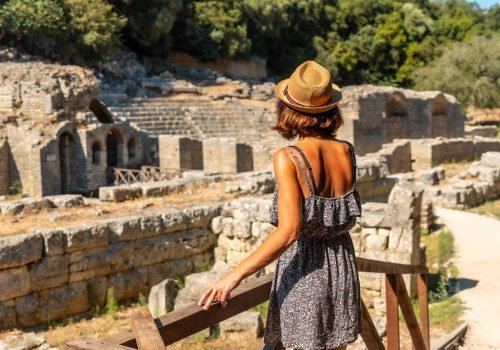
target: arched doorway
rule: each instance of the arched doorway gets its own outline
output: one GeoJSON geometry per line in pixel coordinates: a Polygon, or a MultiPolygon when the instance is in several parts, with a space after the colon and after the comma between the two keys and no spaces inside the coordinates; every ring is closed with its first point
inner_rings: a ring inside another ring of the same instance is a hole
{"type": "Polygon", "coordinates": [[[71,171],[72,156],[73,136],[69,132],[65,132],[59,136],[59,148],[60,168],[61,190],[61,194],[66,194],[71,193],[71,184],[72,180],[71,171]]]}
{"type": "Polygon", "coordinates": [[[118,166],[121,160],[119,156],[120,146],[123,142],[122,137],[118,130],[114,129],[110,129],[107,136],[106,140],[106,144],[107,166],[110,167],[114,167],[118,166]]]}

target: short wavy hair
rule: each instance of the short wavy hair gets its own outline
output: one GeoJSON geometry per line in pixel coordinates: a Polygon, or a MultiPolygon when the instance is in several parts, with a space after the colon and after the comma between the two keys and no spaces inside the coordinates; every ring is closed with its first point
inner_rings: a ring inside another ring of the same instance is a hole
{"type": "Polygon", "coordinates": [[[298,135],[300,139],[306,137],[327,137],[332,135],[336,135],[337,130],[344,124],[340,109],[337,105],[332,109],[322,113],[305,113],[297,111],[288,106],[281,100],[277,98],[276,111],[277,120],[275,125],[270,126],[271,129],[277,131],[283,137],[289,140],[293,139],[298,135]]]}

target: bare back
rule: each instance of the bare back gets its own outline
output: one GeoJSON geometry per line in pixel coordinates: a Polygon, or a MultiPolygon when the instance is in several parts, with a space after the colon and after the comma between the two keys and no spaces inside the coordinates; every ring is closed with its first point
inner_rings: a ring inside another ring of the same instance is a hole
{"type": "Polygon", "coordinates": [[[297,174],[304,197],[308,197],[309,193],[308,184],[312,185],[314,195],[326,198],[330,198],[341,197],[350,191],[355,185],[355,161],[354,150],[351,144],[347,141],[335,139],[336,140],[305,140],[301,141],[296,144],[301,150],[291,149],[298,157],[302,156],[300,151],[302,151],[305,163],[309,163],[310,170],[306,174],[298,168],[297,162],[293,162],[296,168],[297,174]]]}

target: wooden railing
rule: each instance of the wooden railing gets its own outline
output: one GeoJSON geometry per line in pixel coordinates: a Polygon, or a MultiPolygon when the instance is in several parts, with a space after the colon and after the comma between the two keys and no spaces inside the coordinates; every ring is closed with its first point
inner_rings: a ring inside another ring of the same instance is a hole
{"type": "MultiPolygon", "coordinates": [[[[155,350],[164,349],[171,344],[205,329],[235,315],[260,304],[268,299],[270,291],[273,275],[269,274],[262,277],[254,279],[241,285],[233,291],[231,299],[226,307],[215,305],[205,312],[201,306],[195,305],[173,311],[153,320],[150,314],[146,310],[133,316],[132,323],[132,330],[99,340],[88,338],[80,338],[67,343],[68,349],[79,350],[115,350],[138,349],[155,350]]],[[[392,263],[360,258],[356,258],[359,272],[381,273],[385,274],[387,322],[386,346],[377,331],[365,305],[361,299],[363,323],[362,339],[369,350],[379,350],[384,349],[393,350],[400,349],[400,341],[398,307],[400,307],[411,337],[413,348],[417,350],[430,350],[428,309],[427,286],[427,277],[428,271],[427,266],[392,263]],[[418,322],[413,310],[410,298],[402,276],[404,274],[417,274],[417,290],[420,309],[418,322]]],[[[263,347],[272,350],[285,349],[279,344],[263,347]]]]}
{"type": "Polygon", "coordinates": [[[162,181],[172,179],[182,171],[182,169],[167,169],[151,166],[142,166],[141,169],[113,168],[112,167],[113,173],[114,185],[125,185],[142,182],[147,182],[162,181]]]}

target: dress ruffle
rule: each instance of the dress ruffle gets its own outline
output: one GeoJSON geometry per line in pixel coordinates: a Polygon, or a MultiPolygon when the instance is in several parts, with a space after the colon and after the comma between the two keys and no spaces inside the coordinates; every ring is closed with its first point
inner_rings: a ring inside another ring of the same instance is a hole
{"type": "MultiPolygon", "coordinates": [[[[361,202],[359,194],[355,188],[342,196],[330,198],[312,195],[304,199],[303,212],[303,220],[308,226],[325,227],[334,232],[341,230],[345,231],[346,227],[352,226],[353,218],[361,216],[362,212],[361,202]],[[316,215],[321,212],[323,215],[316,215]]],[[[278,187],[276,184],[273,196],[273,203],[270,215],[270,223],[277,227],[278,223],[277,203],[278,187]]]]}

